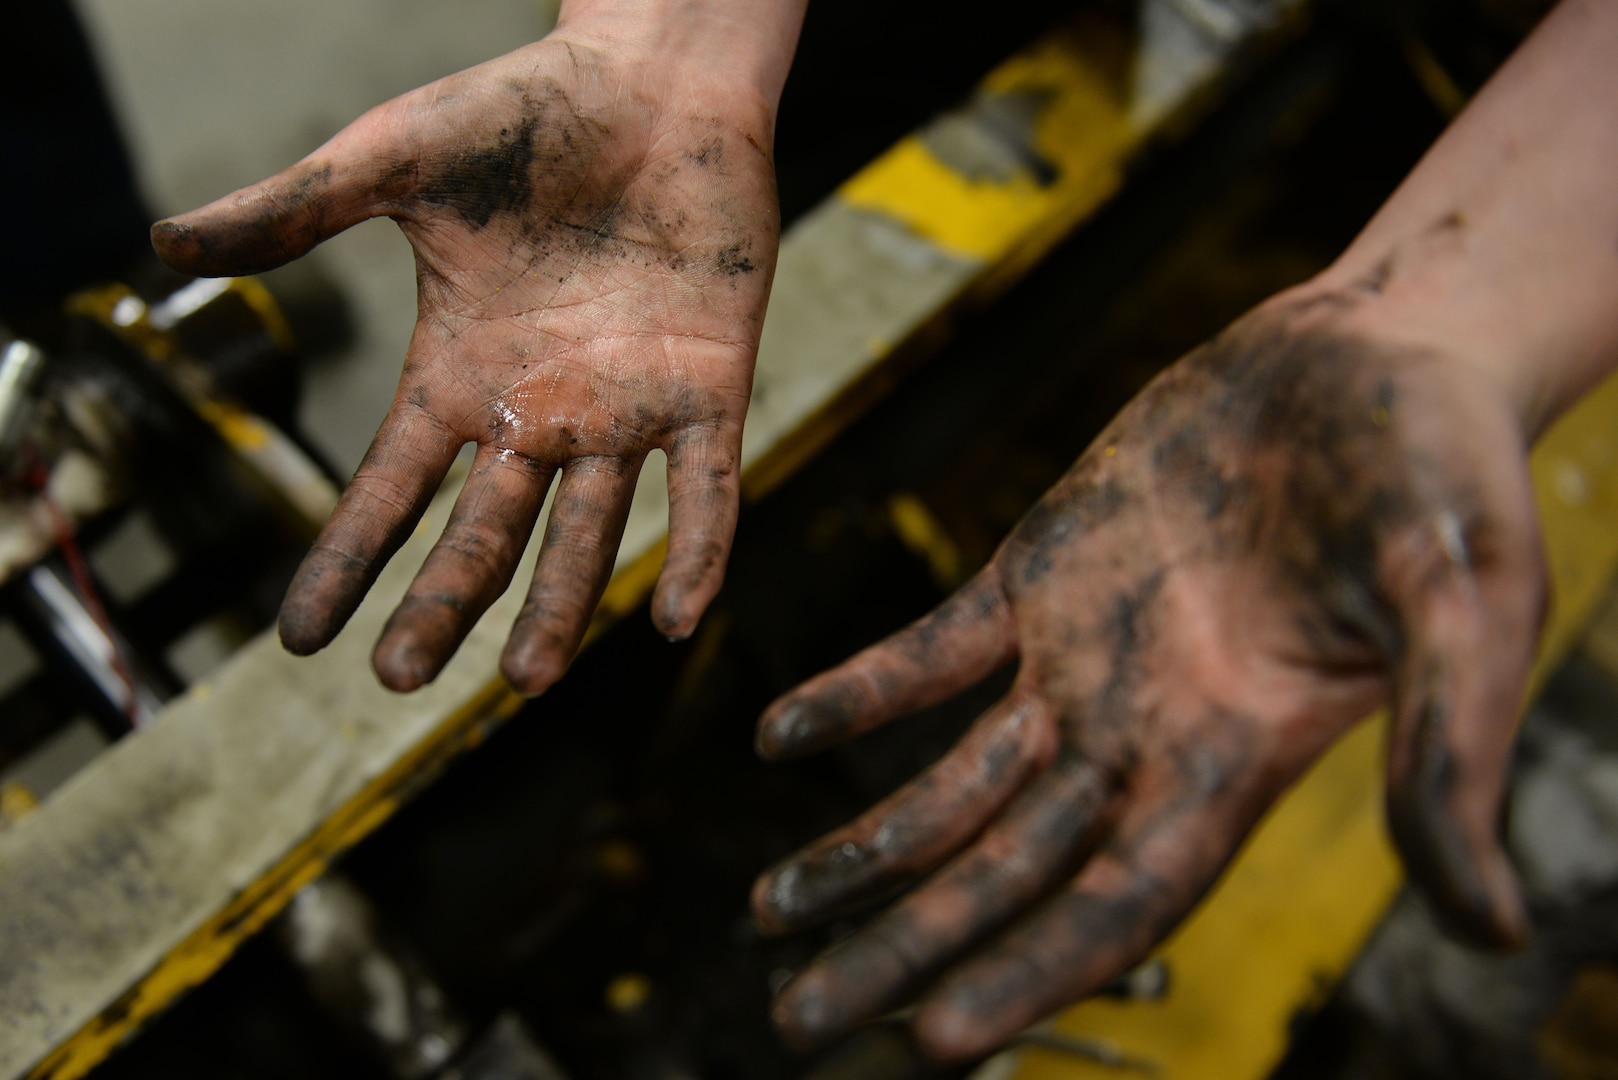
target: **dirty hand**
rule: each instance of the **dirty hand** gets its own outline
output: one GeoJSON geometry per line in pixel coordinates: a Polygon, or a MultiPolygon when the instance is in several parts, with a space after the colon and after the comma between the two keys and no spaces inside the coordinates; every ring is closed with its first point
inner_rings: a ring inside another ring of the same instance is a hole
{"type": "Polygon", "coordinates": [[[760,721],[759,748],[772,759],[809,753],[945,699],[1017,659],[1015,685],[940,762],[861,818],[772,868],[754,888],[755,916],[767,931],[792,931],[902,883],[920,882],[878,917],[822,955],[783,990],[773,1016],[793,1042],[813,1044],[920,995],[916,1034],[933,1056],[975,1057],[1142,961],[1206,891],[1267,807],[1334,740],[1386,700],[1394,705],[1387,801],[1394,835],[1412,876],[1463,932],[1509,943],[1524,935],[1524,909],[1496,835],[1505,768],[1547,591],[1520,421],[1496,386],[1460,356],[1380,341],[1347,324],[1358,290],[1270,303],[1178,363],[1144,389],[1014,531],[985,569],[934,613],[779,699],[760,721]]]}
{"type": "Polygon", "coordinates": [[[294,580],[279,617],[282,640],[296,654],[314,653],[333,639],[419,518],[463,444],[478,444],[472,471],[445,530],[382,634],[373,663],[386,686],[408,691],[434,679],[480,615],[509,585],[555,474],[560,474],[537,570],[504,652],[502,668],[517,689],[538,694],[560,677],[576,649],[611,571],[638,473],[650,450],[667,453],[670,505],[669,552],[652,606],[656,626],[671,637],[688,635],[720,584],[736,518],[741,432],[780,230],[770,150],[778,87],[738,86],[707,51],[677,49],[692,20],[663,36],[643,23],[627,44],[586,11],[535,44],[372,109],[303,161],[269,180],[153,227],[154,246],[171,267],[196,275],[246,274],[274,268],[362,220],[385,215],[396,221],[415,249],[419,316],[395,399],[363,462],[294,580]]]}

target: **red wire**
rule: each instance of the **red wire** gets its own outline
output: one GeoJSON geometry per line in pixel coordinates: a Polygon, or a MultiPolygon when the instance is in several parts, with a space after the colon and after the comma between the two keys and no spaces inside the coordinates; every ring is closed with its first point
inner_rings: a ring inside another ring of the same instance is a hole
{"type": "Polygon", "coordinates": [[[142,722],[136,684],[127,661],[122,652],[87,562],[78,543],[72,521],[66,512],[48,492],[49,473],[37,459],[24,475],[24,483],[34,490],[51,516],[55,540],[62,554],[81,601],[108,641],[111,652],[111,666],[126,688],[126,715],[132,729],[141,728],[142,722]]]}

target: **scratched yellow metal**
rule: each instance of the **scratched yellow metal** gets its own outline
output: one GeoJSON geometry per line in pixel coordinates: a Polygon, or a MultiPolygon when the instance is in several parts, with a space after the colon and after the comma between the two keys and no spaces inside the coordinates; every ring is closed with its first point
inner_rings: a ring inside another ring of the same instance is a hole
{"type": "MultiPolygon", "coordinates": [[[[1316,1004],[1341,976],[1381,916],[1401,881],[1399,866],[1383,830],[1381,769],[1384,722],[1377,717],[1340,742],[1264,821],[1215,891],[1161,951],[1171,968],[1172,992],[1160,1003],[1087,1002],[1065,1012],[1056,1023],[1063,1032],[1107,1039],[1132,1055],[1158,1062],[1163,1080],[1259,1080],[1271,1071],[1285,1050],[1288,1023],[1298,1010],[1316,1004]]],[[[1555,595],[1536,673],[1539,682],[1566,656],[1606,595],[1618,563],[1618,377],[1604,383],[1546,434],[1531,458],[1555,595]]],[[[1015,1080],[1080,1080],[1121,1075],[1117,1071],[1043,1050],[1028,1050],[1015,1080]]]]}
{"type": "Polygon", "coordinates": [[[1044,102],[1033,122],[1032,143],[1039,157],[1054,167],[1055,181],[1044,187],[1027,168],[1005,179],[970,177],[938,157],[918,133],[906,138],[841,187],[839,195],[851,205],[889,215],[951,254],[991,264],[1003,262],[1030,241],[1053,241],[1122,186],[1124,164],[1144,133],[1131,118],[1127,76],[1134,45],[1125,27],[1098,17],[1052,35],[995,69],[979,87],[980,96],[1028,94],[1044,102]]]}

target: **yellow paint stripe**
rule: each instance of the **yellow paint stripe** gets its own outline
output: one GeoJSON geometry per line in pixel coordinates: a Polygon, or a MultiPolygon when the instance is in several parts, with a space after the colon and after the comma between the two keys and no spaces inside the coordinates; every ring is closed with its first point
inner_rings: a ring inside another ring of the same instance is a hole
{"type": "MultiPolygon", "coordinates": [[[[1108,1039],[1132,1055],[1156,1061],[1165,1080],[1257,1080],[1271,1072],[1286,1050],[1288,1024],[1299,1010],[1317,1005],[1350,964],[1386,909],[1401,881],[1399,865],[1383,828],[1382,765],[1385,723],[1380,719],[1363,725],[1333,748],[1263,822],[1217,888],[1161,951],[1171,970],[1172,991],[1161,1003],[1086,1002],[1063,1013],[1056,1025],[1066,1033],[1108,1039]]],[[[1603,384],[1546,434],[1530,459],[1556,596],[1534,678],[1539,686],[1569,652],[1608,591],[1618,560],[1618,381],[1618,376],[1603,384]]],[[[1041,1050],[1029,1050],[1015,1080],[1080,1080],[1121,1075],[1117,1071],[1041,1050]]]]}
{"type": "Polygon", "coordinates": [[[1143,135],[1130,120],[1126,69],[1116,58],[1133,56],[1133,44],[1111,20],[1096,19],[1053,35],[1009,60],[983,80],[979,95],[1029,95],[1045,101],[1034,123],[1032,146],[1040,158],[1056,167],[1056,181],[1043,187],[1026,168],[1003,180],[969,177],[936,156],[920,135],[910,135],[842,186],[838,195],[851,206],[887,215],[956,257],[992,264],[1002,263],[1037,236],[1058,239],[1077,221],[1094,210],[1122,185],[1124,163],[1143,135]]]}

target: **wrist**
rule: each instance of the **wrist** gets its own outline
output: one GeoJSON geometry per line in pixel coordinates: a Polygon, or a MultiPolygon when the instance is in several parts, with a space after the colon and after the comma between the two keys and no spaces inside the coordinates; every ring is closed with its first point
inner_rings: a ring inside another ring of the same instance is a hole
{"type": "Polygon", "coordinates": [[[1469,368],[1496,391],[1517,420],[1527,442],[1532,442],[1606,372],[1611,360],[1592,348],[1591,340],[1551,323],[1525,316],[1517,283],[1509,290],[1493,277],[1496,268],[1474,251],[1464,222],[1442,222],[1383,251],[1370,251],[1355,245],[1327,270],[1282,296],[1297,300],[1331,296],[1343,329],[1373,340],[1446,357],[1469,368]]]}
{"type": "Polygon", "coordinates": [[[1310,286],[1355,291],[1365,298],[1355,314],[1372,330],[1419,343],[1470,364],[1500,387],[1530,440],[1618,364],[1618,259],[1613,258],[1613,237],[1618,234],[1618,202],[1611,197],[1618,174],[1618,68],[1612,61],[1618,45],[1618,5],[1604,0],[1563,0],[1422,159],[1333,267],[1310,286]]]}
{"type": "Polygon", "coordinates": [[[656,76],[700,97],[717,96],[731,101],[741,95],[761,108],[772,125],[800,30],[807,0],[563,0],[554,34],[613,54],[617,58],[642,64],[656,76]]]}

